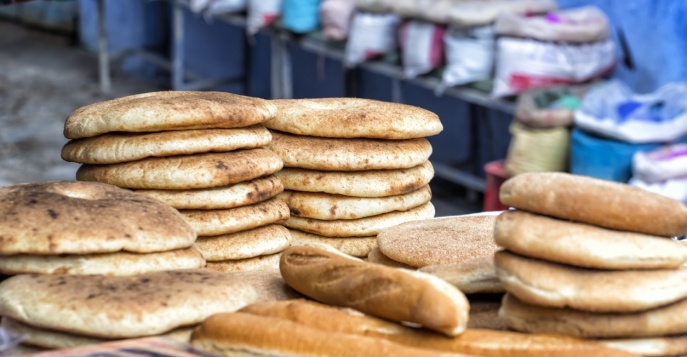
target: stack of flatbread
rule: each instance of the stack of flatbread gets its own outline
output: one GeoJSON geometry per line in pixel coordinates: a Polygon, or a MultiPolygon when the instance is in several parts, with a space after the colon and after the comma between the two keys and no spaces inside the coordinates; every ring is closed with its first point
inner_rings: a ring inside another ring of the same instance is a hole
{"type": "Polygon", "coordinates": [[[413,106],[352,98],[328,98],[322,99],[273,100],[278,109],[276,117],[264,123],[271,132],[274,139],[266,146],[281,157],[285,167],[278,174],[286,190],[277,198],[288,205],[292,216],[283,224],[290,230],[293,245],[326,244],[352,256],[365,257],[376,244],[376,235],[381,229],[409,221],[434,217],[435,210],[430,202],[431,194],[428,184],[435,173],[429,159],[433,147],[425,137],[438,134],[443,128],[436,114],[413,106]]]}
{"type": "Polygon", "coordinates": [[[49,274],[89,274],[128,275],[165,270],[202,268],[206,263],[201,253],[194,245],[196,233],[179,213],[168,205],[140,194],[106,184],[94,182],[64,181],[34,184],[22,184],[0,188],[0,273],[10,275],[26,273],[49,274]]]}
{"type": "Polygon", "coordinates": [[[135,190],[177,208],[198,234],[198,246],[208,262],[208,268],[229,271],[270,268],[277,269],[279,252],[289,245],[288,231],[278,223],[288,218],[288,206],[273,197],[284,190],[274,173],[282,169],[282,161],[277,155],[263,147],[271,141],[271,134],[261,123],[275,116],[276,108],[266,100],[219,92],[154,92],[120,98],[83,107],[75,111],[66,121],[64,135],[72,140],[63,147],[62,156],[65,160],[83,163],[77,173],[77,180],[103,182],[135,190]]]}
{"type": "Polygon", "coordinates": [[[561,173],[530,173],[517,176],[504,183],[499,196],[503,203],[519,210],[503,212],[497,219],[494,235],[497,244],[506,249],[495,254],[495,264],[497,275],[508,293],[504,298],[500,314],[510,328],[521,331],[555,333],[594,339],[613,347],[644,355],[655,356],[687,354],[687,270],[683,267],[687,259],[687,248],[670,238],[687,233],[687,207],[671,199],[623,184],[561,173]]]}

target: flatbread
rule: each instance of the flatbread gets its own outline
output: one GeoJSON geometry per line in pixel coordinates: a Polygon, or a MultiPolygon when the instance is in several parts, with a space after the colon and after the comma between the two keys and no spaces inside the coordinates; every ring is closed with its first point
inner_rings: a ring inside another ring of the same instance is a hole
{"type": "Polygon", "coordinates": [[[188,248],[162,252],[146,253],[134,253],[120,252],[100,254],[65,255],[46,256],[19,254],[21,255],[0,256],[0,272],[7,274],[63,274],[76,275],[93,274],[116,275],[131,275],[159,271],[187,269],[197,269],[205,266],[205,260],[202,253],[194,246],[188,248]]]}
{"type": "Polygon", "coordinates": [[[196,233],[175,209],[160,202],[124,189],[102,183],[63,181],[0,187],[0,255],[29,254],[48,255],[106,253],[122,251],[141,253],[146,253],[186,248],[192,245],[196,238],[196,233]]]}
{"type": "Polygon", "coordinates": [[[502,307],[498,314],[509,327],[515,330],[531,333],[552,333],[584,338],[636,338],[683,334],[687,333],[687,300],[682,300],[673,304],[654,309],[630,313],[598,313],[575,310],[568,308],[560,308],[544,307],[523,302],[511,294],[506,294],[502,301],[502,307]]]}
{"type": "Polygon", "coordinates": [[[269,270],[251,270],[228,273],[238,278],[251,284],[257,293],[256,303],[265,302],[270,302],[302,298],[304,296],[297,292],[287,285],[283,279],[278,269],[271,269],[269,270]]]}
{"type": "Polygon", "coordinates": [[[199,236],[214,236],[228,234],[243,231],[284,221],[289,217],[289,210],[285,203],[275,198],[263,202],[252,205],[223,210],[181,210],[180,212],[191,226],[195,229],[199,236]]]}
{"type": "Polygon", "coordinates": [[[497,218],[494,235],[496,244],[520,255],[582,267],[601,269],[662,269],[677,268],[687,262],[687,248],[667,238],[636,233],[612,230],[575,222],[566,221],[520,211],[506,211],[497,218]]]}
{"type": "Polygon", "coordinates": [[[205,269],[229,273],[237,272],[254,271],[262,270],[273,271],[279,271],[279,264],[281,253],[239,260],[232,260],[208,262],[205,269]]]}
{"type": "Polygon", "coordinates": [[[505,291],[496,274],[494,263],[493,256],[482,257],[456,264],[443,264],[426,266],[419,269],[420,271],[434,275],[448,282],[453,285],[465,294],[486,293],[504,293],[505,291]]]}
{"type": "Polygon", "coordinates": [[[0,283],[0,315],[37,327],[88,336],[111,339],[158,335],[180,327],[198,324],[211,315],[219,312],[234,311],[256,301],[256,291],[250,284],[230,275],[201,270],[180,270],[174,271],[150,273],[127,277],[94,275],[73,276],[69,275],[19,275],[0,283]]]}
{"type": "Polygon", "coordinates": [[[287,204],[293,217],[313,218],[323,220],[354,219],[363,218],[396,211],[405,211],[430,202],[432,195],[430,187],[427,185],[419,189],[406,194],[384,197],[355,197],[312,192],[292,191],[285,191],[277,197],[287,204]]]}
{"type": "Polygon", "coordinates": [[[433,165],[428,161],[413,168],[405,169],[377,170],[344,172],[311,170],[296,168],[285,168],[277,173],[286,190],[313,192],[320,192],[357,197],[382,197],[400,195],[415,191],[429,184],[434,175],[433,165]]]}
{"type": "Polygon", "coordinates": [[[625,351],[631,353],[644,356],[683,356],[687,354],[687,335],[684,334],[675,336],[652,337],[631,339],[632,338],[624,338],[609,340],[597,340],[596,342],[606,346],[607,347],[625,351]]]}
{"type": "Polygon", "coordinates": [[[159,158],[149,158],[137,161],[108,165],[83,165],[77,170],[76,179],[82,181],[94,181],[106,183],[121,187],[137,189],[158,189],[179,190],[218,187],[238,183],[274,173],[280,170],[283,164],[280,158],[271,151],[263,148],[240,150],[222,153],[211,153],[159,158]]]}
{"type": "Polygon", "coordinates": [[[495,255],[496,272],[505,289],[510,293],[527,303],[553,307],[568,307],[579,310],[598,312],[635,312],[660,307],[687,298],[687,269],[627,270],[601,270],[581,268],[524,257],[505,251],[499,251],[495,255]]]}
{"type": "Polygon", "coordinates": [[[181,190],[136,190],[136,192],[163,202],[177,209],[200,209],[205,210],[234,208],[262,202],[275,196],[283,191],[283,185],[276,175],[269,175],[267,176],[227,186],[223,186],[205,189],[181,190]]]}
{"type": "Polygon", "coordinates": [[[373,263],[394,267],[409,269],[416,269],[416,268],[397,261],[391,259],[384,255],[379,248],[377,244],[372,249],[367,256],[367,261],[373,263]]]}
{"type": "Polygon", "coordinates": [[[294,167],[319,170],[348,171],[411,168],[428,160],[432,152],[432,147],[428,140],[423,138],[400,140],[368,139],[361,138],[353,139],[323,138],[310,136],[294,135],[272,131],[273,140],[266,147],[274,152],[282,158],[285,167],[294,167]]]}
{"type": "Polygon", "coordinates": [[[347,220],[320,220],[309,218],[290,217],[282,224],[288,228],[304,231],[328,237],[363,237],[374,236],[384,229],[398,225],[405,222],[417,220],[428,219],[434,217],[435,209],[431,202],[425,204],[403,212],[392,212],[370,217],[347,220]]]}
{"type": "Polygon", "coordinates": [[[369,254],[371,250],[377,246],[376,236],[349,238],[332,238],[310,233],[292,229],[289,230],[292,238],[291,241],[291,246],[314,246],[318,247],[322,244],[326,245],[346,254],[357,257],[365,257],[369,254]]]}
{"type": "Polygon", "coordinates": [[[161,157],[183,155],[210,152],[220,152],[261,147],[269,143],[271,139],[271,133],[262,125],[259,124],[244,128],[169,131],[150,133],[125,133],[121,132],[104,134],[94,137],[71,140],[62,148],[61,158],[66,161],[90,164],[112,164],[139,160],[149,157],[161,157]]]}
{"type": "Polygon", "coordinates": [[[197,91],[165,91],[146,93],[128,96],[84,106],[76,110],[67,118],[64,128],[64,137],[71,139],[91,137],[109,132],[153,132],[157,131],[245,127],[263,122],[273,117],[276,113],[276,107],[267,100],[223,92],[197,91]]]}
{"type": "Polygon", "coordinates": [[[290,236],[288,230],[281,225],[275,224],[269,225],[230,234],[208,237],[200,237],[195,243],[208,261],[217,261],[243,259],[277,253],[282,251],[289,246],[290,236]]]}
{"type": "Polygon", "coordinates": [[[492,215],[476,215],[472,216],[464,216],[446,217],[412,222],[390,227],[378,233],[379,247],[382,253],[392,259],[416,267],[439,264],[457,264],[481,257],[492,256],[498,248],[493,241],[493,229],[496,216],[492,215]]]}
{"type": "Polygon", "coordinates": [[[436,113],[410,105],[358,98],[319,98],[317,99],[295,99],[273,100],[278,109],[277,116],[264,123],[267,128],[295,134],[337,138],[360,138],[403,139],[416,138],[436,135],[444,129],[436,113]]]}

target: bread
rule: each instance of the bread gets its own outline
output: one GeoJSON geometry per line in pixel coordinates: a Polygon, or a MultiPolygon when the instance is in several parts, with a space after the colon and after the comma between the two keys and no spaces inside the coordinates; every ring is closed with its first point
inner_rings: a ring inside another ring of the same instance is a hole
{"type": "Polygon", "coordinates": [[[528,173],[516,176],[508,180],[501,186],[499,195],[501,202],[505,205],[540,214],[612,229],[635,232],[665,237],[682,236],[687,232],[687,207],[675,200],[642,189],[619,183],[587,177],[568,174],[547,172],[549,173],[528,173]]]}
{"type": "Polygon", "coordinates": [[[377,240],[375,236],[363,237],[355,237],[333,238],[318,235],[293,229],[289,229],[291,237],[290,246],[316,246],[323,244],[331,247],[345,254],[357,257],[366,257],[377,245],[377,240]]]}
{"type": "Polygon", "coordinates": [[[455,264],[445,264],[431,265],[420,268],[419,271],[434,275],[444,280],[453,285],[465,294],[486,293],[501,293],[505,292],[503,286],[497,276],[494,265],[494,260],[492,256],[486,256],[470,260],[461,263],[455,264]]]}
{"type": "Polygon", "coordinates": [[[289,216],[288,207],[281,201],[273,198],[266,201],[247,206],[243,206],[224,210],[181,210],[179,211],[198,234],[198,236],[213,236],[229,234],[247,230],[285,221],[289,216]]]}
{"type": "Polygon", "coordinates": [[[110,185],[99,183],[61,181],[0,187],[0,255],[28,254],[42,255],[109,253],[118,251],[145,253],[187,248],[196,240],[196,233],[176,210],[156,200],[110,185]]]}
{"type": "Polygon", "coordinates": [[[121,187],[136,189],[157,189],[180,190],[219,187],[233,184],[272,174],[280,170],[283,164],[277,155],[265,148],[258,148],[220,153],[213,153],[157,158],[149,158],[132,162],[107,165],[83,165],[77,170],[76,177],[78,181],[94,181],[112,184],[121,187]]]}
{"type": "Polygon", "coordinates": [[[281,255],[280,270],[286,283],[299,292],[316,300],[333,305],[350,307],[372,315],[396,321],[412,322],[451,336],[458,335],[464,331],[467,324],[469,309],[468,301],[462,293],[444,281],[430,275],[413,271],[387,267],[376,264],[364,262],[340,253],[335,253],[312,247],[288,247],[281,255]]]}
{"type": "Polygon", "coordinates": [[[630,338],[607,340],[597,340],[597,342],[603,345],[620,350],[626,351],[644,356],[684,356],[687,352],[687,335],[683,335],[674,336],[668,336],[641,338],[635,339],[630,338]]]}
{"type": "Polygon", "coordinates": [[[324,138],[311,136],[293,135],[276,131],[272,131],[273,140],[265,146],[276,153],[284,162],[284,166],[329,171],[349,171],[410,168],[419,165],[428,160],[432,152],[432,147],[428,140],[423,138],[400,140],[369,139],[361,138],[324,138]]]}
{"type": "Polygon", "coordinates": [[[239,271],[228,273],[232,276],[242,281],[249,283],[255,290],[257,295],[255,303],[262,303],[279,301],[303,298],[303,296],[288,286],[283,279],[277,267],[276,269],[262,270],[253,270],[239,271]]]}
{"type": "Polygon", "coordinates": [[[311,170],[296,168],[285,168],[277,173],[286,190],[313,192],[318,192],[357,197],[385,197],[406,194],[417,190],[429,184],[434,175],[432,164],[428,161],[413,168],[405,169],[375,170],[342,172],[311,170]]]}
{"type": "Polygon", "coordinates": [[[207,261],[217,261],[237,259],[243,259],[272,254],[280,252],[290,245],[290,234],[288,230],[281,225],[275,224],[268,225],[224,235],[205,237],[201,237],[195,242],[198,247],[207,261]]]}
{"type": "Polygon", "coordinates": [[[449,217],[421,220],[401,224],[384,229],[378,233],[379,248],[383,254],[392,259],[414,267],[420,267],[438,264],[456,264],[484,256],[491,256],[498,248],[493,241],[493,228],[496,217],[492,215],[476,215],[474,216],[465,216],[449,217]]]}
{"type": "Polygon", "coordinates": [[[261,147],[270,142],[271,138],[269,131],[259,124],[244,128],[171,131],[148,133],[124,133],[120,132],[104,134],[94,137],[72,140],[65,144],[61,152],[62,159],[66,161],[90,164],[110,164],[140,160],[149,157],[161,157],[183,155],[208,152],[222,152],[261,147]]]}
{"type": "Polygon", "coordinates": [[[687,269],[633,270],[610,271],[581,268],[524,257],[505,251],[495,253],[495,264],[497,276],[506,290],[525,302],[550,307],[568,307],[584,311],[605,312],[634,312],[660,307],[687,298],[687,269]]]}
{"type": "Polygon", "coordinates": [[[268,128],[293,134],[337,138],[358,138],[403,139],[418,138],[435,135],[442,131],[443,127],[438,117],[435,113],[418,107],[396,103],[392,103],[360,98],[320,98],[316,99],[297,99],[273,100],[272,102],[277,108],[277,115],[263,124],[268,128]]]}
{"type": "Polygon", "coordinates": [[[521,255],[581,267],[601,269],[665,269],[678,268],[687,261],[687,248],[663,237],[651,236],[643,234],[612,230],[575,222],[571,222],[521,211],[506,211],[497,218],[494,235],[495,244],[521,255]]]}
{"type": "Polygon", "coordinates": [[[276,115],[276,107],[266,100],[222,92],[178,91],[165,91],[133,95],[84,106],[75,111],[67,118],[64,128],[64,137],[71,139],[91,137],[109,132],[152,132],[157,131],[244,127],[264,122],[276,115]]]}
{"type": "Polygon", "coordinates": [[[489,299],[480,298],[470,299],[470,315],[468,323],[468,331],[476,329],[482,329],[506,331],[508,328],[505,322],[499,316],[499,312],[501,305],[500,300],[501,294],[491,294],[494,296],[489,299]]]}
{"type": "MultiPolygon", "coordinates": [[[[402,268],[409,269],[415,269],[415,268],[400,262],[398,262],[389,258],[382,253],[377,245],[369,252],[367,257],[367,261],[373,263],[384,265],[392,267],[402,268]]],[[[376,236],[375,239],[376,241],[376,236]]]]}
{"type": "Polygon", "coordinates": [[[237,260],[211,261],[206,264],[206,269],[216,271],[228,273],[251,271],[279,271],[280,253],[261,256],[237,260]]]}

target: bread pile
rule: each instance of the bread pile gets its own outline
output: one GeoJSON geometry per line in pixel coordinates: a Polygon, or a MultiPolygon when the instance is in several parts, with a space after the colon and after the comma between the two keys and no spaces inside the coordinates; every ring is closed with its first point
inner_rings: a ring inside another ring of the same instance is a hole
{"type": "Polygon", "coordinates": [[[288,217],[288,208],[282,201],[272,198],[284,190],[274,173],[282,169],[282,161],[277,155],[263,147],[271,141],[271,135],[261,123],[275,116],[276,108],[266,100],[219,92],[155,92],[130,96],[85,106],[75,111],[66,121],[64,135],[71,140],[62,149],[63,159],[84,164],[77,170],[77,179],[83,181],[97,181],[135,190],[177,208],[198,234],[197,244],[208,262],[208,268],[227,271],[258,269],[277,266],[279,252],[289,245],[288,231],[278,223],[288,217]]]}
{"type": "Polygon", "coordinates": [[[433,217],[435,212],[430,200],[431,192],[428,185],[434,174],[432,166],[428,159],[432,151],[430,143],[423,137],[437,134],[443,129],[438,117],[429,111],[407,105],[352,98],[327,98],[321,99],[275,100],[278,115],[264,124],[270,130],[274,139],[266,146],[282,158],[285,168],[278,173],[286,191],[277,197],[290,208],[291,216],[284,224],[291,231],[292,245],[324,243],[352,256],[365,257],[376,244],[376,235],[382,229],[408,221],[433,217]]]}
{"type": "Polygon", "coordinates": [[[643,355],[682,355],[687,353],[687,270],[683,267],[687,259],[687,248],[670,239],[687,233],[687,208],[677,201],[627,185],[561,173],[530,173],[517,176],[505,182],[500,191],[501,202],[518,210],[505,212],[497,218],[494,235],[496,243],[506,249],[495,254],[495,264],[498,277],[508,293],[504,298],[500,314],[509,327],[518,331],[556,333],[599,340],[603,343],[643,355]]]}

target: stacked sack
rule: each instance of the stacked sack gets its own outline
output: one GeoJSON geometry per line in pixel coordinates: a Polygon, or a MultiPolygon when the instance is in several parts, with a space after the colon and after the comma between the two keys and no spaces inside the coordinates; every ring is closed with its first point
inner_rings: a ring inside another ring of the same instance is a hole
{"type": "Polygon", "coordinates": [[[284,169],[277,173],[286,191],[277,197],[288,205],[292,216],[284,223],[291,233],[292,245],[323,243],[354,256],[365,257],[376,244],[376,235],[382,229],[408,221],[431,218],[435,212],[430,200],[431,192],[428,185],[434,174],[433,168],[428,159],[433,148],[425,136],[438,134],[443,128],[435,113],[407,105],[352,98],[328,98],[323,99],[273,100],[278,109],[277,117],[264,123],[271,131],[273,138],[267,147],[279,155],[284,163],[284,169]]]}
{"type": "Polygon", "coordinates": [[[262,123],[275,115],[277,109],[266,100],[219,92],[154,92],[120,98],[83,107],[75,111],[66,121],[64,135],[72,140],[65,145],[62,152],[63,159],[84,164],[77,170],[77,180],[96,181],[134,190],[178,208],[199,237],[197,244],[208,262],[208,268],[229,271],[276,268],[279,252],[289,245],[288,233],[279,223],[288,217],[288,209],[284,203],[272,198],[284,190],[274,173],[282,168],[281,158],[264,147],[272,138],[262,123]]]}
{"type": "Polygon", "coordinates": [[[687,207],[674,200],[624,184],[562,173],[527,173],[508,180],[501,188],[500,197],[503,203],[518,210],[504,212],[497,218],[494,235],[497,244],[506,249],[495,254],[496,272],[507,293],[503,300],[500,316],[510,328],[518,331],[556,333],[598,340],[604,344],[639,354],[655,356],[687,354],[687,269],[681,268],[687,259],[687,248],[669,238],[687,233],[687,207]]]}

